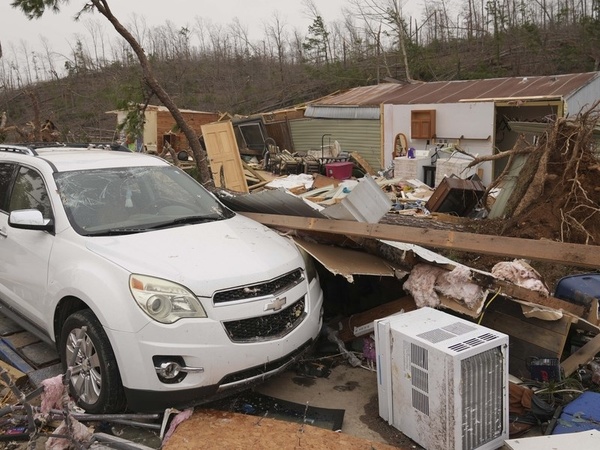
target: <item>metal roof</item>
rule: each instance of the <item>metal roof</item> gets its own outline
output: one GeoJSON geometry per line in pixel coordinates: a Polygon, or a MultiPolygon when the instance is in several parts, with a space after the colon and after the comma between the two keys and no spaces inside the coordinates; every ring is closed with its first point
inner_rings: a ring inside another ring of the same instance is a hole
{"type": "Polygon", "coordinates": [[[421,104],[454,103],[463,101],[545,99],[557,99],[570,96],[599,76],[600,72],[583,73],[545,76],[535,76],[470,80],[462,80],[407,84],[389,83],[355,88],[317,100],[311,104],[317,108],[326,106],[333,107],[351,106],[358,107],[374,107],[383,104],[421,104]]]}

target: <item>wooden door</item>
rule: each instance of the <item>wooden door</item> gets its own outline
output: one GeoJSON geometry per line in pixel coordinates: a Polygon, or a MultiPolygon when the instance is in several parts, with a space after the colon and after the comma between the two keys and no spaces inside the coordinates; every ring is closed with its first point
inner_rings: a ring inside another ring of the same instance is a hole
{"type": "Polygon", "coordinates": [[[238,192],[249,192],[245,177],[242,163],[237,144],[232,124],[229,120],[221,122],[208,124],[201,126],[209,162],[215,186],[238,192]]]}

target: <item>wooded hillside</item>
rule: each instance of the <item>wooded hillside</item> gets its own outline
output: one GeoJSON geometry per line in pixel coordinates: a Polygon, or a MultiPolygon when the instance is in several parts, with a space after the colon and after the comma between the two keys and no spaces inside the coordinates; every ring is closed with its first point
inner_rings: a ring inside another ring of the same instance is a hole
{"type": "MultiPolygon", "coordinates": [[[[521,0],[463,0],[457,11],[449,11],[443,0],[426,1],[422,18],[405,17],[397,10],[397,1],[351,0],[343,22],[327,22],[311,0],[305,2],[314,20],[304,34],[293,30],[275,14],[265,23],[263,39],[251,42],[244,26],[236,20],[226,28],[210,26],[197,17],[194,28],[180,27],[168,22],[163,26],[147,29],[140,23],[130,24],[151,60],[156,75],[180,108],[244,114],[276,109],[308,101],[341,89],[393,80],[404,82],[557,74],[597,70],[600,59],[600,0],[543,0],[532,2],[521,0]]],[[[101,19],[89,26],[90,37],[76,39],[64,68],[58,67],[51,54],[7,52],[0,59],[0,111],[6,112],[5,126],[11,129],[0,136],[0,141],[35,140],[31,133],[34,121],[52,120],[62,141],[95,141],[112,139],[115,131],[115,117],[105,112],[123,107],[129,102],[158,103],[142,83],[137,61],[123,42],[106,42],[101,19]]]]}

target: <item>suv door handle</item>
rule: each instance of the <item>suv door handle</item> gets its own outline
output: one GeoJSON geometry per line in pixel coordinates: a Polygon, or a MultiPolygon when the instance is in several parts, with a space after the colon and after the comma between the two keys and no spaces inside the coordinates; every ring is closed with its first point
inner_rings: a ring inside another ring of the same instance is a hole
{"type": "Polygon", "coordinates": [[[7,237],[7,233],[4,228],[1,228],[0,231],[0,236],[3,237],[7,237]]]}

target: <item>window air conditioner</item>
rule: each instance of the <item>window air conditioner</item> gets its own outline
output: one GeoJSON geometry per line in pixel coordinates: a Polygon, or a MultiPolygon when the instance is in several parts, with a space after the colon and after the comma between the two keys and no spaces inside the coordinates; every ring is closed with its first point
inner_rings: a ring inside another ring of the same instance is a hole
{"type": "Polygon", "coordinates": [[[391,316],[375,321],[375,334],[377,362],[379,413],[382,418],[427,450],[486,450],[500,448],[509,437],[508,408],[508,336],[504,334],[429,307],[391,316]]]}

